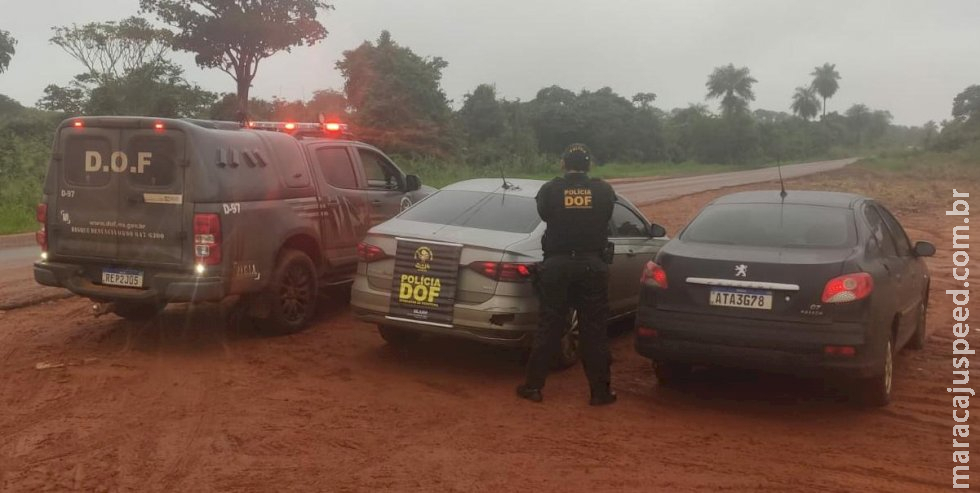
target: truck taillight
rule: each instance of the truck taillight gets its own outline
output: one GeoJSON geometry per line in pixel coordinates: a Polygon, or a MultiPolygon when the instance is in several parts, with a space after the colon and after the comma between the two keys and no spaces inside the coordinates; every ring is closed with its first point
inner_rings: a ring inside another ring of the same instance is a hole
{"type": "Polygon", "coordinates": [[[388,256],[381,248],[364,242],[360,242],[357,247],[358,259],[366,263],[369,263],[387,258],[388,256]]]}
{"type": "Polygon", "coordinates": [[[663,268],[653,261],[648,261],[645,266],[641,274],[640,283],[645,286],[656,287],[663,289],[666,289],[668,285],[666,273],[663,268]]]}
{"type": "Polygon", "coordinates": [[[36,208],[36,219],[40,226],[38,231],[36,233],[35,238],[37,243],[41,248],[42,252],[46,252],[48,249],[48,241],[46,228],[47,216],[47,203],[39,203],[36,208]]]}
{"type": "Polygon", "coordinates": [[[488,278],[502,282],[523,282],[531,279],[534,269],[532,264],[503,262],[478,261],[469,264],[470,269],[488,278]]]}
{"type": "Polygon", "coordinates": [[[222,259],[221,252],[221,234],[220,219],[218,214],[208,213],[203,214],[195,214],[193,222],[195,259],[198,264],[209,265],[215,265],[220,264],[222,259]]]}
{"type": "Polygon", "coordinates": [[[823,303],[842,303],[860,300],[869,296],[873,290],[873,280],[869,273],[854,273],[837,277],[827,282],[821,299],[823,303]]]}

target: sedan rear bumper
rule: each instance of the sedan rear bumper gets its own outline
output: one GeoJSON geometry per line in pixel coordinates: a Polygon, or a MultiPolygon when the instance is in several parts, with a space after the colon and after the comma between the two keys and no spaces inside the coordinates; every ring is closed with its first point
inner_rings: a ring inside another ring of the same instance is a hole
{"type": "Polygon", "coordinates": [[[873,344],[867,344],[868,332],[862,323],[813,323],[758,320],[665,311],[641,306],[637,318],[637,326],[656,330],[655,337],[647,331],[637,331],[635,346],[638,353],[655,361],[724,366],[769,371],[804,376],[830,376],[867,377],[881,374],[884,354],[877,354],[873,344]],[[855,356],[826,355],[823,350],[827,346],[850,346],[855,348],[855,356]]]}
{"type": "Polygon", "coordinates": [[[400,328],[418,332],[468,339],[499,346],[516,347],[524,347],[529,346],[538,324],[537,304],[535,300],[502,296],[495,296],[483,303],[470,305],[457,303],[454,308],[452,328],[420,323],[408,320],[386,318],[389,312],[389,295],[387,291],[374,290],[367,283],[363,276],[357,276],[352,287],[351,308],[356,318],[366,322],[400,328]]]}

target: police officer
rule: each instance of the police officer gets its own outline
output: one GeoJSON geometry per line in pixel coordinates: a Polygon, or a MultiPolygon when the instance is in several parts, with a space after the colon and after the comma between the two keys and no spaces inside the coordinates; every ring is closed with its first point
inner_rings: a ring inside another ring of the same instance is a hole
{"type": "Polygon", "coordinates": [[[593,159],[586,145],[572,143],[562,154],[563,177],[556,178],[542,186],[536,198],[538,213],[548,226],[542,241],[544,259],[537,271],[538,292],[540,300],[540,325],[536,333],[524,383],[516,389],[520,397],[536,402],[542,402],[542,391],[548,371],[558,355],[562,338],[568,327],[568,315],[571,308],[577,309],[583,366],[591,388],[591,405],[604,405],[614,403],[617,397],[610,387],[610,358],[606,329],[608,304],[607,293],[609,271],[607,263],[608,227],[615,200],[614,190],[607,182],[587,176],[593,159]]]}

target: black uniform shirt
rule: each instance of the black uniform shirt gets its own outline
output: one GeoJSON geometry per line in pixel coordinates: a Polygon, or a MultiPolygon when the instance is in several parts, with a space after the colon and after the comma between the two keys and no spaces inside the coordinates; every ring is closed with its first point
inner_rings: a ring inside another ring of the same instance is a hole
{"type": "Polygon", "coordinates": [[[608,226],[616,198],[612,187],[607,183],[599,179],[589,178],[587,174],[571,172],[562,177],[554,179],[541,187],[536,198],[538,213],[548,226],[542,241],[542,247],[545,255],[575,252],[584,253],[599,253],[605,248],[608,241],[608,226]]]}

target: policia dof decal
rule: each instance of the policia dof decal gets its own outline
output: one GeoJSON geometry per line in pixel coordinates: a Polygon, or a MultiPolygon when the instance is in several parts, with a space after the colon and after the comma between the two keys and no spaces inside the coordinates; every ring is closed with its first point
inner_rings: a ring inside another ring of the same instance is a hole
{"type": "Polygon", "coordinates": [[[417,322],[447,327],[451,327],[456,290],[460,254],[462,245],[447,243],[412,240],[399,238],[396,253],[392,289],[388,319],[417,322]]]}

